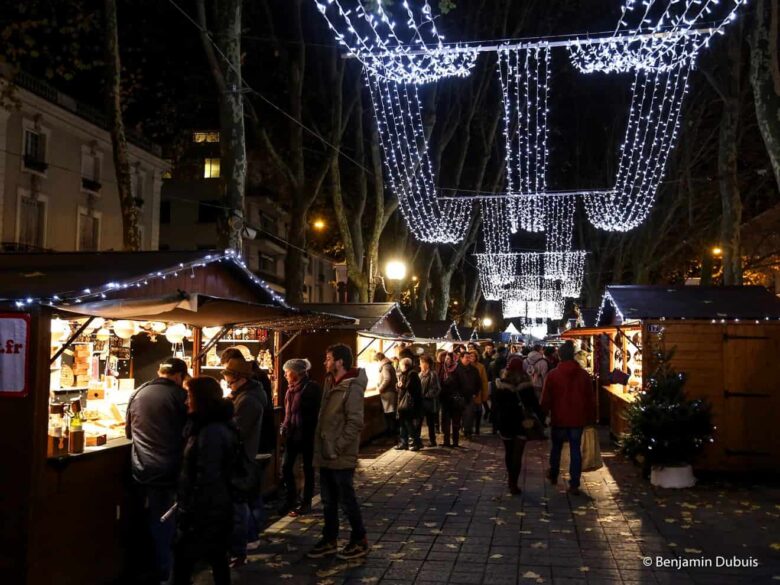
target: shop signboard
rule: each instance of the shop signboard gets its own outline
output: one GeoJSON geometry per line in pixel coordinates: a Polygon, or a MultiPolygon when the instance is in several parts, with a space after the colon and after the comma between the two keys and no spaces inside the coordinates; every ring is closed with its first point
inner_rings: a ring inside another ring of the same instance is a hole
{"type": "Polygon", "coordinates": [[[27,395],[28,389],[28,370],[30,323],[30,318],[29,314],[13,313],[0,314],[0,397],[23,397],[27,395]]]}

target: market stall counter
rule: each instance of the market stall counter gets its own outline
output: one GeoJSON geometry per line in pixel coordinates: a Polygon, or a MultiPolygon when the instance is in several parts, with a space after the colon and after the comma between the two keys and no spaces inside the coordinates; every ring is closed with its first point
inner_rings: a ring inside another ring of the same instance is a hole
{"type": "MultiPolygon", "coordinates": [[[[14,446],[0,451],[0,469],[14,472],[4,479],[0,510],[0,583],[105,583],[122,579],[131,582],[139,560],[150,558],[145,550],[129,564],[127,558],[143,540],[136,531],[139,515],[129,475],[130,441],[125,436],[125,409],[136,387],[154,377],[161,361],[172,356],[183,358],[194,376],[203,373],[220,340],[229,335],[231,344],[247,349],[247,356],[272,370],[278,360],[274,344],[286,333],[350,323],[352,319],[290,308],[267,285],[246,269],[239,257],[229,251],[189,253],[130,253],[21,254],[5,256],[0,268],[0,416],[5,421],[0,430],[1,444],[14,446]]],[[[273,452],[272,477],[278,464],[278,449],[273,452]]]]}

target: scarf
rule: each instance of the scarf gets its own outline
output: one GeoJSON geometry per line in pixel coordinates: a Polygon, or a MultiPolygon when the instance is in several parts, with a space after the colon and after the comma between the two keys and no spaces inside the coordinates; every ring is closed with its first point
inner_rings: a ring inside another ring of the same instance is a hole
{"type": "Polygon", "coordinates": [[[283,424],[288,433],[288,436],[293,435],[295,431],[302,430],[303,424],[301,407],[302,397],[302,392],[303,388],[308,381],[308,377],[302,377],[295,384],[288,387],[285,397],[285,418],[283,424]]]}
{"type": "Polygon", "coordinates": [[[458,363],[456,360],[451,366],[447,366],[446,362],[441,362],[439,365],[439,369],[438,374],[441,383],[445,382],[454,372],[457,367],[458,363]]]}

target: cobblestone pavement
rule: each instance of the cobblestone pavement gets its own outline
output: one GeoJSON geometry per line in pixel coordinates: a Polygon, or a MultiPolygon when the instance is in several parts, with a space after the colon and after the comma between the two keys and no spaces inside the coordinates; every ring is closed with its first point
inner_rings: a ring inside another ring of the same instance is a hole
{"type": "MultiPolygon", "coordinates": [[[[544,481],[548,443],[531,443],[526,451],[520,496],[511,496],[506,487],[502,446],[497,437],[483,435],[457,451],[437,447],[417,453],[389,450],[372,459],[362,459],[356,480],[372,551],[365,560],[349,563],[332,559],[311,562],[304,554],[320,536],[322,518],[318,508],[311,517],[279,520],[265,531],[264,544],[234,576],[237,583],[386,585],[450,583],[468,585],[647,583],[688,583],[715,584],[780,582],[780,487],[709,482],[690,490],[677,491],[653,489],[636,468],[603,446],[604,468],[583,475],[583,496],[569,496],[563,480],[555,487],[544,481]],[[710,561],[713,566],[681,569],[656,566],[656,557],[710,561]],[[758,567],[716,567],[718,557],[758,560],[758,567]],[[653,566],[645,567],[643,557],[651,557],[653,566]]],[[[349,536],[343,523],[342,539],[349,536]]]]}

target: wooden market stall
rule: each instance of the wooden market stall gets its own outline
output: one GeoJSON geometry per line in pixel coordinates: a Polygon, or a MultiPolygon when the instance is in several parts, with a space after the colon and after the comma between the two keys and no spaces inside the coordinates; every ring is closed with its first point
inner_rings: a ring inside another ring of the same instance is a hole
{"type": "Polygon", "coordinates": [[[368,377],[364,415],[363,443],[381,434],[386,430],[380,399],[376,388],[379,377],[379,365],[374,358],[378,351],[392,357],[400,346],[414,343],[414,331],[397,303],[359,303],[337,304],[310,303],[298,305],[299,308],[315,312],[340,315],[352,319],[351,323],[303,334],[288,341],[279,355],[281,362],[293,358],[308,358],[312,364],[311,377],[319,382],[325,379],[324,360],[326,348],[339,342],[351,347],[356,358],[356,366],[365,369],[368,377]]]}
{"type": "MultiPolygon", "coordinates": [[[[0,499],[0,583],[106,583],[122,577],[127,553],[139,542],[134,527],[129,476],[130,442],[124,438],[124,411],[133,389],[154,376],[159,362],[173,354],[184,358],[197,376],[206,353],[202,347],[202,328],[215,327],[222,332],[240,330],[257,337],[257,331],[295,331],[351,321],[291,308],[231,252],[198,252],[6,254],[0,264],[0,359],[0,416],[5,421],[0,430],[0,469],[3,476],[3,495],[0,499]],[[83,419],[83,435],[62,433],[63,411],[72,417],[77,399],[83,419]]],[[[278,451],[271,467],[277,467],[278,451]]]]}
{"type": "Polygon", "coordinates": [[[426,346],[426,351],[433,356],[440,350],[444,350],[451,351],[454,345],[463,342],[456,322],[443,320],[441,321],[421,321],[417,320],[410,322],[415,335],[415,344],[426,346]]]}
{"type": "Polygon", "coordinates": [[[730,471],[771,471],[780,466],[780,441],[773,429],[780,418],[780,361],[780,300],[762,287],[636,286],[609,286],[606,290],[595,326],[570,329],[562,337],[574,339],[593,338],[594,363],[600,380],[601,398],[607,398],[611,433],[617,437],[627,429],[621,414],[640,389],[644,389],[656,363],[655,355],[660,350],[673,351],[672,366],[687,376],[686,391],[691,398],[705,398],[711,403],[717,432],[715,442],[707,447],[697,464],[698,469],[730,471]],[[622,373],[625,383],[618,383],[622,373]]]}

